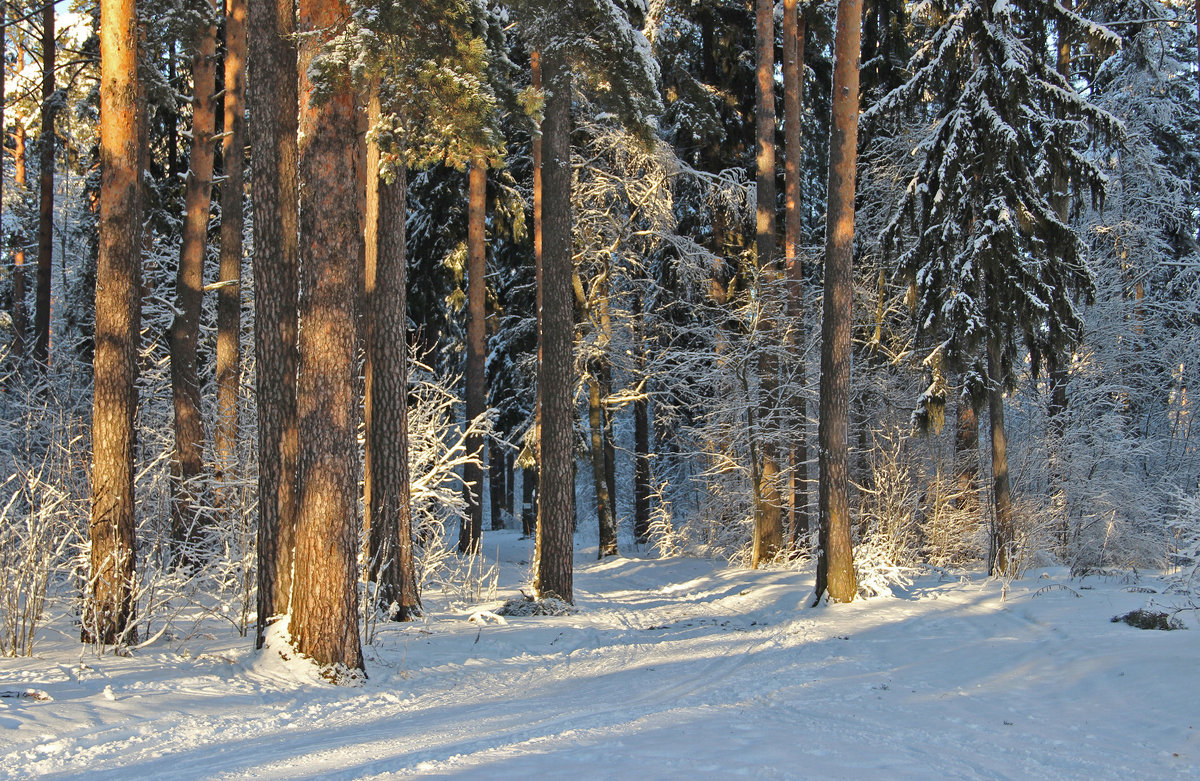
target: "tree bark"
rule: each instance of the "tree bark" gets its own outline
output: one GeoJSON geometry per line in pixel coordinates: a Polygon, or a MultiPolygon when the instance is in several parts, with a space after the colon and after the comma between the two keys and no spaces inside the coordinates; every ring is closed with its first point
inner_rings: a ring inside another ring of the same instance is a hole
{"type": "Polygon", "coordinates": [[[203,427],[197,353],[203,295],[203,269],[206,252],[213,175],[215,114],[213,100],[215,86],[216,24],[203,22],[196,33],[193,58],[192,140],[185,191],[185,215],[176,285],[175,316],[169,334],[175,444],[171,465],[172,480],[171,533],[176,561],[193,562],[191,547],[197,542],[197,534],[204,523],[200,513],[200,481],[203,471],[203,427]]]}
{"type": "Polygon", "coordinates": [[[100,47],[101,51],[100,118],[101,186],[94,351],[93,458],[91,477],[90,568],[82,635],[84,640],[108,644],[135,641],[133,582],[135,570],[134,465],[134,419],[137,401],[141,229],[140,144],[141,111],[138,78],[138,25],[135,0],[100,0],[100,47]]]}
{"type": "MultiPolygon", "coordinates": [[[[757,54],[756,88],[757,168],[756,250],[760,273],[760,281],[768,288],[776,278],[776,174],[775,135],[776,125],[774,71],[774,3],[770,0],[756,0],[756,32],[757,54]]],[[[758,319],[760,334],[758,362],[761,395],[758,414],[760,441],[757,449],[761,454],[761,464],[757,470],[759,484],[756,493],[755,524],[751,566],[755,568],[777,555],[782,545],[782,507],[779,492],[779,462],[774,430],[777,426],[778,364],[777,356],[768,343],[774,336],[774,324],[764,312],[758,319]]],[[[760,289],[760,302],[767,298],[760,289]]]]}
{"type": "Polygon", "coordinates": [[[296,650],[312,658],[331,679],[338,680],[342,669],[364,669],[357,620],[358,489],[359,461],[357,438],[359,407],[356,358],[358,309],[364,253],[359,190],[364,162],[360,143],[355,93],[346,72],[323,73],[333,84],[324,84],[319,100],[312,80],[314,60],[324,53],[335,28],[351,14],[347,3],[337,0],[301,0],[298,6],[299,129],[301,285],[297,407],[300,427],[299,500],[296,519],[294,581],[290,628],[296,650]]]}
{"type": "MultiPolygon", "coordinates": [[[[651,492],[649,404],[646,397],[647,392],[645,387],[634,403],[634,534],[639,546],[649,541],[650,523],[650,496],[651,492]]],[[[632,309],[639,375],[645,379],[647,344],[644,333],[643,310],[641,293],[634,293],[632,309]]]]}
{"type": "MultiPolygon", "coordinates": [[[[533,454],[535,466],[525,470],[523,479],[529,486],[526,496],[535,502],[527,515],[523,513],[523,525],[526,537],[535,536],[541,495],[538,485],[542,459],[541,450],[542,404],[541,397],[541,368],[543,357],[542,333],[543,273],[543,127],[539,124],[534,127],[531,140],[533,204],[535,299],[535,322],[537,334],[537,360],[535,381],[533,454]]],[[[531,87],[538,92],[543,86],[542,77],[541,54],[534,50],[531,54],[531,87]]]]}
{"type": "Polygon", "coordinates": [[[296,397],[299,266],[298,234],[297,79],[296,27],[292,0],[266,0],[249,4],[250,71],[253,77],[247,82],[253,167],[252,198],[254,213],[255,351],[259,468],[258,582],[256,644],[260,648],[268,621],[289,611],[297,498],[298,431],[296,397]]]}
{"type": "Polygon", "coordinates": [[[221,239],[219,278],[223,286],[218,290],[216,360],[217,416],[214,438],[220,480],[227,477],[237,462],[238,404],[241,367],[240,343],[242,290],[241,283],[244,185],[245,125],[245,70],[247,51],[246,20],[246,0],[226,0],[224,76],[224,137],[222,141],[223,182],[220,188],[221,239]]]}
{"type": "Polygon", "coordinates": [[[489,507],[490,529],[495,530],[500,530],[504,528],[503,515],[505,492],[505,455],[501,446],[492,440],[489,444],[488,464],[489,472],[489,507]]]}
{"type": "Polygon", "coordinates": [[[847,602],[855,599],[857,588],[854,568],[848,495],[848,426],[850,389],[852,276],[855,223],[855,182],[859,101],[859,54],[863,0],[839,0],[837,16],[831,128],[823,309],[819,422],[820,479],[819,488],[820,532],[815,595],[818,601],[826,592],[833,602],[847,602]]]}
{"type": "Polygon", "coordinates": [[[422,614],[415,573],[411,513],[407,403],[408,392],[406,270],[406,171],[399,167],[392,182],[378,181],[377,277],[371,301],[373,332],[368,355],[374,367],[373,411],[369,433],[370,455],[374,471],[370,523],[373,551],[380,554],[379,594],[380,604],[394,621],[409,621],[422,614]]]}
{"type": "Polygon", "coordinates": [[[573,345],[574,327],[571,238],[572,234],[570,137],[571,77],[561,53],[542,52],[542,66],[546,89],[545,113],[542,130],[543,156],[542,267],[539,333],[542,357],[538,373],[540,424],[540,464],[537,536],[534,565],[534,588],[539,597],[554,596],[573,603],[573,539],[575,515],[574,473],[573,345]]]}
{"type": "MultiPolygon", "coordinates": [[[[468,424],[484,413],[486,406],[485,352],[486,346],[486,248],[485,237],[487,164],[485,160],[477,159],[471,165],[469,175],[466,354],[464,378],[465,384],[465,416],[468,424]]],[[[469,463],[464,466],[464,496],[466,510],[460,530],[458,549],[460,553],[475,553],[480,551],[483,509],[482,505],[483,487],[481,464],[469,463]]],[[[467,452],[484,458],[483,437],[472,434],[466,441],[467,452]]]]}
{"type": "Polygon", "coordinates": [[[39,140],[39,204],[37,282],[35,313],[35,335],[33,358],[36,365],[45,371],[49,365],[50,325],[54,190],[55,138],[54,122],[57,108],[54,102],[55,86],[54,70],[56,49],[54,3],[47,3],[42,10],[42,50],[43,62],[42,77],[41,132],[39,140]]]}
{"type": "MultiPolygon", "coordinates": [[[[12,317],[13,321],[14,339],[11,350],[14,357],[22,358],[25,354],[28,325],[26,302],[25,253],[26,239],[23,220],[19,220],[14,236],[14,280],[12,317]]],[[[26,131],[23,123],[18,122],[14,134],[15,141],[14,156],[14,181],[18,199],[24,196],[27,186],[26,161],[26,131]]]]}
{"type": "Polygon", "coordinates": [[[989,553],[989,570],[993,575],[1000,576],[1011,574],[1011,560],[1012,548],[1015,538],[1012,522],[1011,493],[1008,466],[1006,435],[1004,417],[1001,348],[995,336],[990,334],[987,339],[989,380],[988,393],[991,444],[994,510],[995,514],[989,553]]]}
{"type": "Polygon", "coordinates": [[[810,529],[808,506],[807,406],[804,391],[806,372],[804,357],[807,339],[805,320],[803,269],[798,250],[802,239],[802,214],[800,205],[803,147],[801,132],[806,19],[798,9],[798,0],[784,0],[783,47],[785,171],[785,237],[784,258],[788,284],[787,313],[791,323],[789,348],[797,379],[787,407],[791,414],[795,436],[791,454],[791,489],[790,506],[792,543],[807,546],[810,529]]]}
{"type": "Polygon", "coordinates": [[[979,466],[978,458],[979,423],[977,411],[971,401],[960,396],[957,404],[955,442],[955,473],[958,497],[957,507],[967,509],[975,505],[979,466]]]}
{"type": "Polygon", "coordinates": [[[375,320],[380,242],[380,222],[379,197],[382,180],[379,174],[380,152],[378,140],[370,136],[370,132],[380,121],[382,112],[379,91],[380,81],[373,77],[369,88],[364,130],[367,134],[365,151],[364,214],[364,262],[361,337],[363,341],[363,403],[364,425],[363,499],[367,546],[367,578],[376,579],[395,545],[385,530],[375,524],[375,465],[373,459],[373,442],[375,399],[375,358],[378,350],[375,320]]]}

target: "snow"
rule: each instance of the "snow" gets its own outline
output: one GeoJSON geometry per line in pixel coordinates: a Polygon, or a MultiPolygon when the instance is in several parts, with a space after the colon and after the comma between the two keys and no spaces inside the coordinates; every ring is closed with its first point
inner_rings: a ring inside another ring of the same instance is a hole
{"type": "Polygon", "coordinates": [[[96,656],[74,643],[74,629],[63,620],[52,625],[31,659],[0,659],[0,690],[37,688],[50,698],[0,697],[0,778],[361,778],[427,775],[526,780],[547,777],[691,779],[735,775],[766,778],[1194,778],[1200,776],[1199,634],[1194,613],[1178,614],[1193,631],[1142,631],[1109,620],[1152,601],[1167,602],[1160,579],[1114,575],[1070,580],[1064,570],[1037,570],[1009,585],[973,573],[927,573],[894,596],[810,609],[811,572],[742,570],[705,560],[630,556],[595,563],[594,548],[578,550],[576,579],[578,613],[559,616],[493,616],[527,576],[531,543],[510,532],[491,532],[484,547],[499,553],[502,586],[494,602],[452,612],[427,595],[431,615],[421,623],[384,626],[367,650],[369,680],[351,688],[328,685],[300,660],[253,652],[246,640],[209,625],[212,634],[156,644],[129,657],[96,656]]]}

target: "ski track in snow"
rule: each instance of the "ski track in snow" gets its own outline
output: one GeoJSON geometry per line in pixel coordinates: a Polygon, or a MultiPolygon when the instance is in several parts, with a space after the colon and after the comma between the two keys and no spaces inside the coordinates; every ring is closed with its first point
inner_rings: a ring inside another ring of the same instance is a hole
{"type": "MultiPolygon", "coordinates": [[[[526,780],[532,777],[799,778],[1127,779],[1200,777],[1200,631],[1152,632],[1110,623],[1109,617],[1144,605],[1148,597],[1115,579],[1068,580],[1061,570],[1015,583],[1003,600],[1000,583],[980,578],[944,583],[931,576],[899,596],[819,609],[806,608],[812,576],[796,572],[739,570],[703,560],[624,558],[593,562],[581,550],[576,575],[578,614],[559,617],[509,617],[507,625],[467,623],[467,613],[436,609],[425,623],[385,626],[367,651],[369,680],[359,688],[337,688],[318,681],[304,665],[253,652],[245,639],[224,637],[160,643],[129,658],[95,657],[70,641],[71,626],[43,640],[34,659],[0,660],[0,689],[44,689],[54,700],[0,699],[0,778],[380,778],[453,776],[526,780]]],[[[531,542],[503,532],[491,534],[499,543],[503,596],[512,596],[526,574],[531,542]]]]}

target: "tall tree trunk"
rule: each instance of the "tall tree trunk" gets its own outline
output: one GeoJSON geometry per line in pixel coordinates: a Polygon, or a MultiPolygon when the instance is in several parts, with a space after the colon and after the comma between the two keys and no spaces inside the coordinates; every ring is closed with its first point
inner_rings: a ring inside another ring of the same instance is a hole
{"type": "Polygon", "coordinates": [[[516,478],[515,467],[515,455],[510,448],[503,448],[504,460],[504,471],[505,477],[504,500],[504,506],[509,517],[515,518],[515,482],[516,478]]]}
{"type": "Polygon", "coordinates": [[[326,73],[333,83],[323,85],[324,94],[318,99],[312,77],[314,60],[325,51],[338,24],[349,16],[349,6],[340,0],[300,0],[298,11],[299,134],[301,279],[299,357],[297,404],[300,431],[299,500],[296,519],[294,581],[290,628],[296,651],[308,655],[336,680],[339,668],[364,669],[357,620],[358,488],[359,464],[357,434],[359,407],[356,360],[358,307],[364,252],[359,190],[364,162],[360,144],[355,93],[347,73],[326,73]]]}
{"type": "MultiPolygon", "coordinates": [[[[11,348],[13,356],[21,359],[25,354],[28,325],[28,318],[26,304],[26,284],[25,251],[27,239],[24,228],[24,220],[18,220],[14,238],[14,280],[12,317],[14,333],[14,340],[11,348]]],[[[27,186],[26,161],[26,131],[23,123],[18,121],[14,133],[14,182],[18,199],[23,199],[27,186]]]]}
{"type": "Polygon", "coordinates": [[[241,366],[240,343],[242,290],[241,285],[244,184],[245,124],[245,70],[247,51],[246,22],[246,0],[226,0],[224,76],[224,137],[222,141],[223,182],[220,188],[221,230],[219,279],[222,284],[218,291],[216,369],[217,399],[217,416],[214,438],[220,479],[228,477],[237,462],[238,403],[241,366]]]}
{"type": "Polygon", "coordinates": [[[1015,537],[1012,522],[1011,498],[1004,413],[1001,348],[995,336],[990,334],[987,340],[989,381],[988,392],[991,444],[994,509],[995,515],[989,552],[989,570],[993,575],[1002,576],[1011,574],[1011,553],[1015,537]]]}
{"type": "MultiPolygon", "coordinates": [[[[534,128],[531,140],[534,235],[535,321],[537,336],[537,355],[535,385],[533,436],[533,467],[525,469],[523,479],[529,487],[525,495],[535,502],[530,515],[523,514],[523,526],[527,537],[535,535],[538,515],[537,506],[540,502],[539,478],[542,460],[541,449],[542,404],[541,397],[541,366],[543,358],[542,330],[543,272],[543,127],[539,124],[534,128]]],[[[542,77],[541,54],[534,50],[531,54],[531,86],[536,92],[543,88],[542,77]]]]}
{"type": "MultiPolygon", "coordinates": [[[[757,54],[756,91],[757,165],[756,249],[761,281],[768,288],[776,277],[776,190],[774,50],[774,3],[770,0],[756,0],[756,32],[757,54]]],[[[774,557],[782,546],[782,508],[778,482],[779,462],[775,437],[777,425],[778,363],[776,354],[766,342],[773,341],[774,329],[770,318],[764,315],[759,318],[760,339],[758,360],[761,389],[759,421],[761,464],[757,471],[759,480],[751,567],[756,567],[774,557]]]]}
{"type": "Polygon", "coordinates": [[[608,355],[611,336],[611,317],[609,313],[609,265],[604,263],[593,289],[594,298],[588,305],[596,338],[595,353],[589,362],[589,398],[588,415],[590,434],[590,450],[598,523],[598,559],[618,554],[617,525],[615,510],[615,481],[613,477],[614,460],[609,417],[603,404],[611,393],[611,368],[608,355]]]}
{"type": "Polygon", "coordinates": [[[191,561],[189,547],[195,543],[201,525],[199,481],[203,472],[203,427],[197,355],[203,292],[203,269],[207,245],[207,231],[210,214],[214,155],[214,122],[215,62],[217,29],[216,23],[202,23],[196,34],[193,58],[192,140],[185,191],[185,215],[176,285],[175,316],[170,330],[171,380],[174,415],[175,446],[171,464],[172,480],[172,516],[171,535],[180,561],[191,561]]]}
{"type": "Polygon", "coordinates": [[[138,24],[135,0],[100,0],[100,42],[101,58],[100,113],[101,186],[95,328],[93,425],[93,461],[91,474],[90,567],[82,635],[84,640],[109,644],[136,640],[133,591],[135,567],[134,486],[134,419],[137,401],[141,227],[140,168],[140,114],[138,74],[138,24]]]}
{"type": "Polygon", "coordinates": [[[364,130],[366,134],[364,198],[364,262],[361,335],[363,342],[363,403],[364,427],[363,504],[367,543],[367,578],[376,580],[395,544],[375,522],[376,513],[374,505],[375,464],[373,458],[373,442],[375,399],[375,357],[379,349],[375,324],[376,300],[378,281],[378,259],[380,247],[380,224],[379,197],[382,181],[379,174],[380,152],[378,141],[370,132],[380,121],[382,112],[379,93],[380,83],[378,78],[373,78],[369,88],[364,130]]]}
{"type": "Polygon", "coordinates": [[[49,362],[52,253],[53,229],[55,140],[54,122],[57,108],[54,102],[55,84],[54,72],[56,51],[54,3],[47,3],[42,10],[42,52],[43,60],[42,81],[41,132],[39,140],[39,205],[37,283],[35,314],[35,338],[33,352],[34,361],[42,369],[48,368],[49,362]]]}
{"type": "MultiPolygon", "coordinates": [[[[369,432],[370,456],[374,471],[370,524],[374,551],[380,553],[379,602],[394,621],[409,621],[420,615],[421,607],[414,566],[409,467],[407,401],[408,396],[406,270],[406,171],[399,167],[392,182],[378,181],[377,277],[371,298],[373,333],[368,355],[374,368],[373,410],[369,432]]],[[[367,176],[378,179],[374,170],[367,176]]]]}
{"type": "Polygon", "coordinates": [[[854,568],[848,495],[848,426],[850,389],[852,273],[855,220],[855,182],[859,101],[859,57],[862,0],[839,0],[836,27],[827,216],[819,413],[820,482],[819,487],[820,530],[816,586],[817,601],[827,592],[833,602],[847,602],[855,599],[857,588],[854,568]]]}
{"type": "Polygon", "coordinates": [[[794,437],[791,452],[791,534],[793,543],[807,546],[810,527],[808,508],[807,440],[807,413],[804,384],[806,373],[804,358],[807,339],[805,320],[803,269],[798,250],[802,239],[802,215],[800,205],[803,147],[801,131],[802,115],[804,42],[806,31],[806,19],[798,9],[798,0],[784,0],[783,47],[785,171],[785,238],[784,257],[788,283],[787,313],[792,326],[790,330],[790,352],[796,378],[787,407],[791,414],[794,437]]]}
{"type": "Polygon", "coordinates": [[[575,516],[574,471],[573,347],[574,335],[570,146],[571,77],[563,56],[557,52],[542,52],[542,64],[546,95],[542,137],[543,148],[542,267],[539,333],[542,357],[538,372],[540,423],[540,465],[537,539],[535,549],[533,588],[540,597],[554,596],[573,603],[573,539],[575,516]]]}
{"type": "Polygon", "coordinates": [[[292,586],[293,553],[297,500],[298,423],[297,408],[299,257],[297,80],[296,26],[292,0],[264,0],[249,4],[250,69],[253,77],[247,81],[253,168],[252,189],[254,244],[256,398],[258,421],[259,480],[257,567],[258,574],[256,646],[261,648],[268,621],[289,611],[292,586]]]}
{"type": "MultiPolygon", "coordinates": [[[[465,373],[465,415],[468,423],[484,413],[486,406],[485,352],[486,344],[486,248],[485,237],[487,164],[485,160],[477,159],[471,165],[469,175],[467,290],[467,328],[465,373]]],[[[483,509],[482,504],[483,491],[482,470],[478,463],[467,463],[464,468],[464,498],[466,505],[457,548],[463,553],[480,551],[483,509]]],[[[483,437],[474,435],[467,438],[466,450],[483,460],[483,437]]]]}
{"type": "MultiPolygon", "coordinates": [[[[651,480],[650,459],[650,435],[649,404],[647,400],[647,389],[644,385],[634,405],[634,535],[639,546],[649,541],[651,480]]],[[[646,364],[647,342],[644,331],[643,308],[641,293],[636,291],[633,298],[632,310],[638,375],[646,382],[646,364]]]]}

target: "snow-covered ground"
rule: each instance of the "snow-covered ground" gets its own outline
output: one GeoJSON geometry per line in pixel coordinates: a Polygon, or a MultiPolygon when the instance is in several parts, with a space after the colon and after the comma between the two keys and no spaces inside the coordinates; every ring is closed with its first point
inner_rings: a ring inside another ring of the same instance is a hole
{"type": "MultiPolygon", "coordinates": [[[[369,680],[357,689],[325,685],[301,665],[251,651],[246,641],[212,625],[213,635],[158,643],[130,657],[95,656],[71,641],[69,626],[51,626],[32,659],[0,659],[0,691],[42,690],[53,699],[0,698],[0,778],[360,778],[420,775],[501,779],[566,778],[1014,778],[1200,778],[1200,630],[1192,613],[1180,614],[1192,631],[1142,631],[1109,619],[1162,597],[1159,580],[1100,577],[1069,581],[1063,571],[1036,571],[1008,588],[981,577],[947,580],[931,575],[897,596],[815,609],[805,606],[812,575],[780,571],[751,572],[701,560],[625,557],[596,564],[590,550],[576,559],[577,615],[476,623],[430,599],[431,616],[423,623],[384,627],[367,651],[369,680]]],[[[489,534],[485,547],[499,552],[502,596],[512,596],[527,574],[531,543],[503,531],[489,534]]]]}

